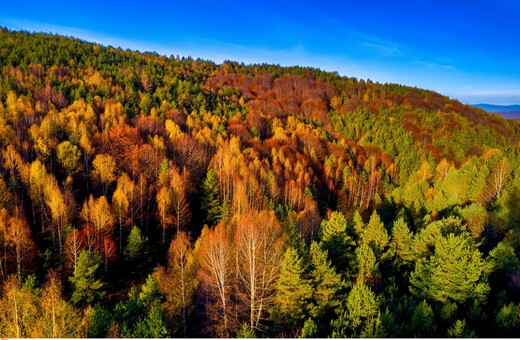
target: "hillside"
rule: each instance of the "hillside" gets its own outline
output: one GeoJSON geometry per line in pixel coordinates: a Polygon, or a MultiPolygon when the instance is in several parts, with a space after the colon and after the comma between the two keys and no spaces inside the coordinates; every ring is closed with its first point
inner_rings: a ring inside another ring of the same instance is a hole
{"type": "Polygon", "coordinates": [[[518,124],[427,90],[350,78],[312,68],[213,62],[118,49],[64,37],[0,29],[0,250],[1,294],[0,334],[9,337],[172,337],[193,336],[326,337],[519,336],[520,276],[518,253],[520,246],[520,128],[518,124]]]}

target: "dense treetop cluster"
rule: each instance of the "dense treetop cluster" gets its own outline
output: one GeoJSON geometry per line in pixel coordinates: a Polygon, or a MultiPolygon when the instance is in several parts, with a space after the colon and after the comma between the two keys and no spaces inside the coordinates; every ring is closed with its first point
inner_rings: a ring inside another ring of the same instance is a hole
{"type": "Polygon", "coordinates": [[[427,90],[349,78],[311,68],[214,62],[117,49],[65,37],[0,30],[0,335],[7,337],[167,337],[198,336],[227,337],[422,337],[520,336],[520,125],[427,90]]]}

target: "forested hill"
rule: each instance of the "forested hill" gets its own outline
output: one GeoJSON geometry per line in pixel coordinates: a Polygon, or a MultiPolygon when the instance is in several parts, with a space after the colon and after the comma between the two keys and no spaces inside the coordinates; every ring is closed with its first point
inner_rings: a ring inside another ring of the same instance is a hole
{"type": "Polygon", "coordinates": [[[430,91],[391,84],[379,84],[310,68],[213,62],[116,49],[60,36],[0,30],[0,335],[7,337],[178,337],[186,336],[239,337],[371,337],[520,336],[520,273],[518,253],[520,248],[520,125],[430,91]]]}

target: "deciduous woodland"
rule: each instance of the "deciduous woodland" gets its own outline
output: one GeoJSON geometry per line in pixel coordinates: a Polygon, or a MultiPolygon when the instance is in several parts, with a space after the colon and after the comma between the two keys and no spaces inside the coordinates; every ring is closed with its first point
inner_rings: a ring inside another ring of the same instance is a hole
{"type": "Polygon", "coordinates": [[[392,84],[380,84],[308,68],[214,62],[116,49],[60,36],[0,30],[0,334],[4,337],[169,337],[199,336],[220,337],[478,337],[520,336],[520,224],[520,125],[429,91],[392,84]]]}

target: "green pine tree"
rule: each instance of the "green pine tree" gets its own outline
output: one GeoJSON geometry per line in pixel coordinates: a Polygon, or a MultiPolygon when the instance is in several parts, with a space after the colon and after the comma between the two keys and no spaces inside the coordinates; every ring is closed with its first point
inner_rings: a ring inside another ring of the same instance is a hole
{"type": "Polygon", "coordinates": [[[348,311],[348,316],[353,329],[355,329],[362,325],[363,321],[370,321],[377,316],[378,310],[378,303],[375,295],[365,283],[361,281],[353,287],[347,298],[346,306],[348,311]]]}
{"type": "Polygon", "coordinates": [[[96,278],[98,269],[101,263],[101,258],[99,254],[88,251],[84,251],[80,253],[77,264],[75,268],[73,276],[69,278],[75,288],[71,298],[72,302],[77,305],[84,303],[89,304],[102,297],[105,293],[103,290],[104,284],[101,280],[96,278]]]}
{"type": "Polygon", "coordinates": [[[306,307],[312,294],[312,287],[309,281],[303,278],[304,266],[301,259],[298,255],[297,251],[290,246],[286,251],[281,265],[280,274],[276,284],[276,295],[274,299],[274,304],[271,318],[282,327],[291,328],[301,323],[306,314],[306,307]]]}
{"type": "Polygon", "coordinates": [[[394,251],[397,263],[408,262],[412,260],[412,256],[410,248],[413,238],[413,234],[410,230],[407,224],[403,218],[398,218],[394,223],[392,231],[392,237],[391,246],[394,251]]]}
{"type": "Polygon", "coordinates": [[[380,256],[384,249],[389,243],[389,238],[388,233],[380,219],[380,218],[376,211],[374,210],[373,214],[372,214],[368,223],[363,231],[361,235],[361,242],[364,244],[370,245],[375,252],[376,256],[380,256]]]}
{"type": "Polygon", "coordinates": [[[148,238],[143,236],[139,227],[133,226],[130,233],[128,237],[127,244],[123,251],[123,254],[126,259],[131,265],[131,269],[132,273],[141,273],[145,267],[149,264],[150,258],[148,255],[149,251],[148,244],[148,238]]]}
{"type": "Polygon", "coordinates": [[[328,256],[338,270],[338,271],[343,272],[349,268],[352,268],[354,264],[354,253],[353,249],[355,244],[351,236],[348,235],[347,230],[347,220],[341,212],[336,211],[331,214],[329,219],[322,221],[319,232],[321,243],[320,241],[320,246],[328,252],[328,256]]]}
{"type": "Polygon", "coordinates": [[[201,208],[206,212],[205,222],[210,225],[214,225],[220,220],[222,211],[218,196],[219,192],[217,173],[212,169],[207,172],[206,177],[202,184],[202,191],[201,208]]]}
{"type": "Polygon", "coordinates": [[[432,334],[434,330],[435,326],[434,314],[431,306],[424,300],[416,306],[413,312],[411,320],[411,325],[414,332],[415,337],[425,337],[432,334]]]}
{"type": "Polygon", "coordinates": [[[363,280],[368,279],[374,276],[375,272],[377,271],[378,265],[375,255],[371,247],[365,244],[363,244],[357,247],[355,252],[358,265],[358,279],[363,280]]]}
{"type": "Polygon", "coordinates": [[[472,238],[467,234],[456,235],[451,233],[446,237],[438,237],[435,243],[433,256],[421,258],[417,261],[415,269],[410,278],[410,291],[415,295],[421,298],[433,299],[442,303],[453,302],[462,303],[471,298],[481,299],[486,297],[490,287],[487,282],[487,275],[491,269],[491,264],[484,261],[472,238]]]}
{"type": "Polygon", "coordinates": [[[327,257],[327,251],[322,250],[320,246],[315,242],[311,242],[310,252],[312,268],[309,276],[312,281],[314,289],[312,298],[312,302],[309,308],[310,315],[317,320],[326,317],[327,313],[333,312],[334,313],[340,302],[336,295],[341,288],[343,288],[343,283],[340,274],[338,274],[327,257]]]}

